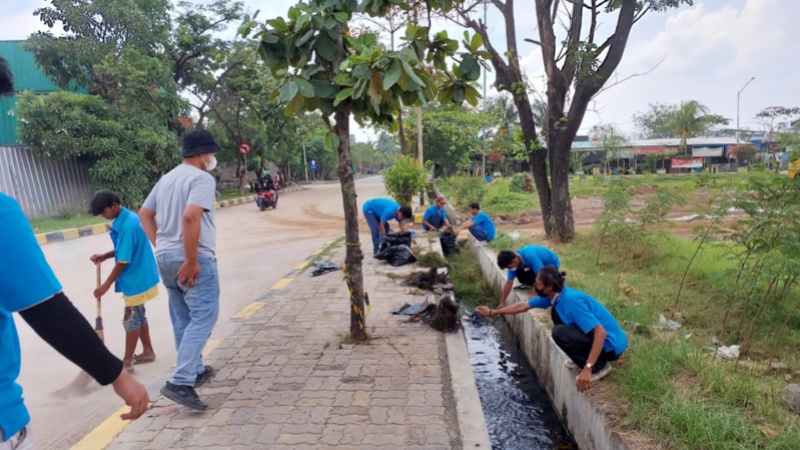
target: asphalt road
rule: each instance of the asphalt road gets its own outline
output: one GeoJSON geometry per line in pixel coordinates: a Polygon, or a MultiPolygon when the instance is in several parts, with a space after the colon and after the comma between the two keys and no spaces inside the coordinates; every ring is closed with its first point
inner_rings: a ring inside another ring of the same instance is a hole
{"type": "MultiPolygon", "coordinates": [[[[260,212],[254,203],[216,210],[218,257],[221,282],[221,298],[220,317],[211,338],[224,336],[226,323],[246,305],[259,297],[314,251],[330,240],[344,234],[341,193],[339,184],[312,185],[306,190],[288,194],[280,198],[277,209],[260,212]]],[[[61,356],[40,339],[20,317],[15,316],[22,347],[22,369],[19,379],[32,420],[32,427],[37,449],[66,449],[75,444],[104,420],[116,412],[123,404],[110,387],[101,387],[95,383],[85,394],[64,398],[52,394],[65,386],[79,374],[79,369],[61,356]]],[[[112,244],[107,233],[44,246],[44,253],[64,287],[64,291],[89,321],[94,324],[95,304],[92,294],[95,283],[95,268],[88,258],[93,254],[112,250],[112,244]]],[[[147,315],[157,360],[152,363],[135,366],[135,377],[149,387],[152,395],[157,393],[174,362],[175,352],[165,293],[162,285],[161,296],[147,303],[147,315]]],[[[124,348],[124,333],[121,323],[124,304],[120,294],[108,293],[103,301],[106,345],[121,358],[124,348]]],[[[364,201],[384,194],[382,182],[378,176],[358,180],[359,206],[364,201]]],[[[368,232],[362,219],[362,240],[369,239],[368,232]]],[[[106,261],[104,276],[111,270],[111,264],[106,261]]]]}

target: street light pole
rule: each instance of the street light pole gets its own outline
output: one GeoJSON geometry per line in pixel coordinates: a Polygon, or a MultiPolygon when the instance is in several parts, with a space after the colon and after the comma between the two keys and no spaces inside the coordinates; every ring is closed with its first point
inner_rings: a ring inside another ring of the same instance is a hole
{"type": "MultiPolygon", "coordinates": [[[[483,143],[484,147],[481,152],[482,158],[482,166],[481,173],[482,177],[486,178],[486,157],[485,153],[486,149],[486,137],[487,131],[484,131],[483,138],[483,143]]],[[[487,111],[487,87],[486,83],[487,79],[487,72],[485,69],[483,72],[483,109],[485,114],[487,111]]],[[[483,23],[484,29],[486,29],[488,35],[487,18],[487,5],[490,0],[483,0],[484,12],[483,23]]]]}
{"type": "Polygon", "coordinates": [[[753,75],[737,93],[737,113],[736,136],[736,141],[738,145],[740,138],[740,123],[739,121],[740,115],[739,111],[740,107],[740,95],[743,90],[756,78],[753,75]]]}
{"type": "Polygon", "coordinates": [[[306,155],[306,151],[304,141],[302,141],[303,155],[304,160],[305,176],[305,180],[307,184],[308,182],[308,163],[306,155]]]}

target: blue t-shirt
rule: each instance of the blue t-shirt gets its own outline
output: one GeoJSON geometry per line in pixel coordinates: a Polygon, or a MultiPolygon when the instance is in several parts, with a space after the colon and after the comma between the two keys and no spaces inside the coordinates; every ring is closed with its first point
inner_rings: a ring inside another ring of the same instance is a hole
{"type": "Polygon", "coordinates": [[[157,285],[159,281],[158,270],[150,243],[137,215],[123,207],[120,213],[114,220],[110,234],[115,250],[115,262],[125,262],[126,266],[117,279],[115,285],[115,291],[120,292],[127,296],[134,296],[147,291],[157,285]]]}
{"type": "Polygon", "coordinates": [[[522,260],[522,265],[514,269],[508,269],[507,280],[514,280],[518,269],[525,268],[530,268],[536,275],[543,266],[551,266],[556,268],[560,268],[560,262],[558,256],[552,251],[542,246],[530,245],[521,248],[516,253],[522,260]]]}
{"type": "Polygon", "coordinates": [[[379,217],[380,222],[386,223],[390,220],[396,220],[399,222],[401,221],[397,219],[396,214],[400,207],[399,203],[387,198],[375,198],[364,203],[362,210],[365,215],[369,214],[373,214],[379,217]]]}
{"type": "MultiPolygon", "coordinates": [[[[430,221],[431,218],[438,213],[439,213],[442,219],[443,220],[447,218],[445,208],[439,208],[435,205],[431,205],[431,206],[427,208],[422,219],[430,221]]],[[[423,229],[428,230],[429,228],[423,221],[422,225],[423,229]]]]}
{"type": "Polygon", "coordinates": [[[31,419],[23,402],[21,386],[15,381],[19,375],[21,360],[19,340],[12,313],[30,308],[52,297],[62,291],[62,287],[48,264],[26,217],[16,201],[4,193],[0,193],[0,266],[0,326],[0,386],[0,424],[5,440],[18,433],[31,419]]]}
{"type": "Polygon", "coordinates": [[[471,218],[472,222],[476,225],[482,228],[486,234],[488,240],[490,241],[494,239],[496,234],[495,225],[489,216],[485,212],[481,211],[471,218]]]}
{"type": "MultiPolygon", "coordinates": [[[[626,335],[610,312],[600,303],[589,295],[575,289],[565,286],[555,306],[557,312],[563,321],[565,325],[576,325],[582,332],[587,333],[600,324],[608,333],[603,346],[604,351],[613,351],[619,356],[629,347],[626,335]]],[[[540,308],[544,309],[552,305],[548,298],[536,296],[528,301],[528,305],[532,308],[540,308]]]]}

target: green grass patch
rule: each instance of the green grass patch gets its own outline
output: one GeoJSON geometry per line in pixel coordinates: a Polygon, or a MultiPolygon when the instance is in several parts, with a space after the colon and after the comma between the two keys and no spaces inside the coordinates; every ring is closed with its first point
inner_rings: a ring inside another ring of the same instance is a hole
{"type": "Polygon", "coordinates": [[[35,233],[44,233],[66,229],[92,225],[107,222],[102,216],[95,216],[85,213],[77,213],[65,212],[56,217],[30,220],[30,223],[33,228],[35,233]]]}
{"type": "Polygon", "coordinates": [[[222,201],[252,195],[252,194],[249,190],[245,189],[244,193],[240,193],[238,188],[234,188],[232,189],[226,189],[222,191],[216,200],[218,201],[222,201]]]}
{"type": "Polygon", "coordinates": [[[314,269],[314,263],[321,261],[330,261],[331,257],[333,256],[333,252],[336,248],[340,247],[345,240],[345,236],[340,236],[330,243],[325,246],[319,254],[315,255],[310,259],[308,264],[300,271],[301,274],[305,272],[310,269],[314,269]]]}
{"type": "Polygon", "coordinates": [[[480,266],[474,256],[467,249],[463,249],[458,253],[450,255],[447,259],[450,265],[454,288],[458,300],[465,306],[472,308],[478,305],[496,305],[497,298],[490,286],[483,276],[481,271],[480,266]]]}

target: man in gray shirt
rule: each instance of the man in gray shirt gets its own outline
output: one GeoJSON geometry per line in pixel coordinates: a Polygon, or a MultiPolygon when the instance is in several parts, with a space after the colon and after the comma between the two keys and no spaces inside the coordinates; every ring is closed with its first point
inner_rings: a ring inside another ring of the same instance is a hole
{"type": "Polygon", "coordinates": [[[207,410],[207,404],[200,400],[194,388],[209,380],[214,374],[214,368],[203,364],[202,351],[218,318],[220,287],[215,252],[215,226],[214,222],[215,180],[208,172],[216,167],[216,154],[220,149],[210,132],[203,130],[192,130],[184,135],[182,152],[183,162],[160,179],[145,201],[139,213],[142,225],[154,246],[158,268],[169,297],[169,308],[177,354],[176,369],[160,393],[167,398],[189,408],[200,410],[207,410]]]}

